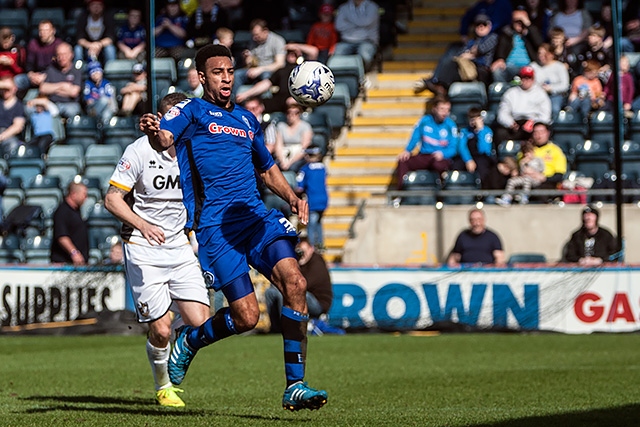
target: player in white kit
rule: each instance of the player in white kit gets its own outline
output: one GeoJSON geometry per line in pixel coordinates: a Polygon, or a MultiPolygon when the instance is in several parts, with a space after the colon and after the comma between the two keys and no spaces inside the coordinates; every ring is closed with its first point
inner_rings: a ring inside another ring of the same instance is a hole
{"type": "MultiPolygon", "coordinates": [[[[200,267],[184,228],[187,217],[180,186],[180,171],[173,146],[164,152],[157,152],[151,147],[147,136],[142,136],[126,148],[110,180],[110,186],[105,197],[105,207],[123,223],[122,232],[126,279],[134,296],[139,322],[149,323],[147,353],[154,377],[157,403],[164,406],[181,407],[185,405],[176,392],[183,392],[173,385],[169,379],[167,365],[170,353],[169,343],[172,319],[170,311],[179,312],[184,322],[189,325],[199,326],[209,318],[209,298],[200,267]]],[[[182,94],[172,93],[161,99],[159,117],[187,97],[182,94]]]]}

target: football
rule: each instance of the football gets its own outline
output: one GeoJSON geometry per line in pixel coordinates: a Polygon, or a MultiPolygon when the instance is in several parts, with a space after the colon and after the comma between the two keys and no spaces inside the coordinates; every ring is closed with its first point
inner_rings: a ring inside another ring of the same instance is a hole
{"type": "Polygon", "coordinates": [[[304,106],[315,107],[323,104],[331,98],[334,92],[335,86],[335,79],[331,70],[325,65],[316,61],[305,61],[294,68],[289,75],[289,91],[293,98],[300,104],[304,106]]]}

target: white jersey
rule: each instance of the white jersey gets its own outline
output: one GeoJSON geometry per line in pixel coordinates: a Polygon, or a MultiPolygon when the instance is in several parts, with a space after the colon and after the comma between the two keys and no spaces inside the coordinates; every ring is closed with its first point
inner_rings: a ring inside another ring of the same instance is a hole
{"type": "MultiPolygon", "coordinates": [[[[126,148],[110,180],[110,184],[129,193],[125,198],[135,213],[146,221],[159,227],[164,231],[165,241],[160,247],[167,248],[190,244],[184,231],[187,215],[182,199],[182,191],[180,187],[180,175],[178,162],[166,152],[158,152],[151,147],[147,136],[143,136],[135,141],[126,148]]],[[[150,246],[139,230],[123,225],[122,235],[123,241],[142,245],[150,246]]]]}

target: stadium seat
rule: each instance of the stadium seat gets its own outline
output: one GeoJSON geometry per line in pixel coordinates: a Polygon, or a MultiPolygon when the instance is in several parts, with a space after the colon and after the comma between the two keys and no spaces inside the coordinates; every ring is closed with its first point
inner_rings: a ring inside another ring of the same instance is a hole
{"type": "Polygon", "coordinates": [[[334,75],[336,83],[342,83],[346,84],[349,90],[350,99],[352,100],[356,98],[360,91],[361,85],[364,79],[364,65],[362,59],[359,55],[332,55],[327,62],[327,66],[330,68],[334,75]]]}
{"type": "MultiPolygon", "coordinates": [[[[634,113],[634,115],[629,122],[629,138],[634,142],[640,143],[640,111],[638,111],[634,113]]],[[[640,55],[640,53],[637,54],[640,55]]]]}
{"type": "Polygon", "coordinates": [[[7,162],[6,159],[2,158],[0,158],[0,174],[2,175],[6,175],[8,171],[9,167],[7,162]]]}
{"type": "Polygon", "coordinates": [[[175,83],[177,80],[177,73],[176,64],[173,58],[153,58],[152,63],[155,68],[156,79],[168,80],[172,83],[175,83]]]}
{"type": "Polygon", "coordinates": [[[323,112],[329,118],[332,129],[332,137],[337,136],[343,126],[348,125],[348,112],[351,107],[351,105],[348,88],[344,83],[338,83],[335,88],[334,95],[324,104],[314,109],[314,111],[323,112]]]}
{"type": "Polygon", "coordinates": [[[92,138],[94,143],[98,142],[101,137],[100,125],[99,124],[95,117],[84,115],[78,115],[66,121],[66,129],[67,143],[69,144],[68,140],[79,137],[92,138]]]}
{"type": "Polygon", "coordinates": [[[487,103],[487,96],[485,86],[482,82],[455,82],[450,85],[448,92],[448,96],[451,103],[451,115],[457,118],[456,123],[459,125],[463,125],[467,123],[467,111],[472,107],[483,109],[487,103]]]}
{"type": "Polygon", "coordinates": [[[602,142],[590,140],[586,140],[584,143],[578,144],[575,149],[575,169],[587,176],[596,179],[600,177],[610,169],[612,149],[608,143],[603,141],[602,142]]]}
{"type": "Polygon", "coordinates": [[[506,263],[510,265],[517,263],[545,263],[547,262],[545,254],[540,253],[513,253],[510,257],[506,263]]]}
{"type": "Polygon", "coordinates": [[[8,162],[10,167],[9,174],[10,177],[17,177],[21,178],[22,182],[28,182],[36,176],[43,173],[45,167],[44,160],[39,158],[37,159],[13,159],[8,162]]]}
{"type": "Polygon", "coordinates": [[[575,149],[579,144],[584,143],[587,130],[587,125],[586,121],[579,113],[573,112],[568,112],[561,110],[558,115],[553,124],[553,134],[551,138],[554,144],[560,147],[567,158],[568,164],[573,164],[575,153],[575,149]]]}
{"type": "Polygon", "coordinates": [[[124,80],[129,81],[132,77],[132,72],[133,66],[138,62],[132,59],[114,59],[116,60],[111,60],[105,63],[104,70],[104,77],[108,80],[112,82],[116,80],[124,80]]]}
{"type": "Polygon", "coordinates": [[[411,171],[403,177],[402,189],[406,191],[427,190],[433,191],[434,193],[417,196],[402,196],[401,205],[435,205],[436,201],[436,196],[435,192],[441,189],[441,181],[439,176],[436,172],[425,170],[411,171]]]}
{"type": "MultiPolygon", "coordinates": [[[[17,206],[23,203],[24,197],[24,191],[21,189],[8,188],[10,189],[6,189],[1,199],[3,215],[6,216],[10,212],[17,206]]],[[[0,221],[4,219],[5,218],[0,218],[0,221]]]]}
{"type": "Polygon", "coordinates": [[[634,179],[640,178],[640,142],[632,141],[625,141],[621,148],[622,168],[622,172],[628,176],[634,179]]]}
{"type": "Polygon", "coordinates": [[[615,126],[613,114],[611,112],[599,111],[592,116],[589,125],[589,138],[595,142],[602,142],[612,146],[614,139],[614,130],[615,126]]]}
{"type": "MultiPolygon", "coordinates": [[[[597,190],[604,189],[608,189],[612,190],[616,188],[618,179],[615,171],[611,170],[605,172],[595,179],[592,189],[597,190]]],[[[621,176],[623,188],[637,189],[639,187],[637,179],[633,176],[629,176],[624,173],[621,176]]],[[[615,195],[591,195],[589,202],[615,203],[615,195]]],[[[623,195],[623,203],[635,203],[639,201],[640,197],[636,195],[623,195]]]]}
{"type": "Polygon", "coordinates": [[[105,194],[109,187],[109,181],[114,171],[115,167],[114,165],[92,165],[86,167],[84,173],[84,177],[91,178],[95,178],[99,180],[100,184],[101,193],[105,194]]]}
{"type": "MultiPolygon", "coordinates": [[[[102,252],[104,242],[109,239],[115,235],[117,235],[119,230],[117,226],[111,225],[105,225],[103,226],[89,226],[88,230],[89,240],[89,245],[90,249],[96,249],[102,252]]],[[[102,258],[102,254],[101,252],[100,258],[102,258]]]]}
{"type": "MultiPolygon", "coordinates": [[[[120,222],[107,210],[102,202],[94,204],[92,208],[89,212],[87,223],[89,227],[93,227],[110,226],[118,228],[120,226],[120,222]]],[[[111,234],[117,234],[117,230],[116,232],[111,234]]]]}
{"type": "Polygon", "coordinates": [[[28,40],[29,18],[27,9],[22,8],[20,9],[3,9],[0,15],[0,27],[10,27],[17,40],[28,40]]]}
{"type": "Polygon", "coordinates": [[[188,71],[192,66],[195,66],[195,61],[191,58],[183,58],[178,61],[176,69],[177,73],[178,83],[180,83],[187,79],[188,71]]]}
{"type": "Polygon", "coordinates": [[[500,161],[506,157],[512,157],[516,158],[521,149],[521,141],[508,140],[500,143],[497,148],[497,156],[500,161]]]}
{"type": "Polygon", "coordinates": [[[24,159],[42,159],[42,153],[39,147],[35,146],[25,145],[21,145],[16,148],[12,150],[8,153],[7,160],[10,166],[14,161],[24,159]]]}
{"type": "Polygon", "coordinates": [[[79,170],[84,167],[84,148],[80,145],[68,145],[52,145],[47,154],[45,162],[47,167],[63,165],[65,166],[69,165],[73,165],[79,170]]]}
{"type": "Polygon", "coordinates": [[[49,177],[57,177],[60,181],[60,188],[64,190],[73,181],[76,176],[80,175],[81,171],[74,165],[53,165],[48,167],[47,167],[45,175],[49,177]]]}
{"type": "Polygon", "coordinates": [[[34,237],[29,237],[22,242],[21,248],[24,254],[25,259],[28,264],[50,264],[50,252],[52,240],[51,238],[44,236],[36,236],[34,237]]]}
{"type": "Polygon", "coordinates": [[[243,49],[248,49],[252,41],[252,35],[250,31],[246,30],[239,30],[235,32],[234,39],[234,48],[243,49]]]}
{"type": "Polygon", "coordinates": [[[503,93],[511,86],[507,83],[501,82],[494,82],[489,86],[488,90],[487,99],[488,99],[487,110],[495,114],[497,114],[498,107],[503,93]]]}
{"type": "Polygon", "coordinates": [[[109,165],[113,168],[119,161],[122,155],[122,150],[119,145],[111,144],[106,145],[104,144],[94,144],[87,147],[85,155],[85,163],[87,167],[92,166],[96,166],[109,165]]]}
{"type": "Polygon", "coordinates": [[[4,236],[0,235],[0,263],[5,263],[9,264],[18,263],[24,263],[25,261],[24,255],[20,247],[21,240],[19,236],[11,234],[4,236]]]}
{"type": "Polygon", "coordinates": [[[331,139],[332,131],[331,126],[331,122],[329,118],[324,112],[316,110],[310,113],[306,113],[302,115],[302,119],[309,123],[313,129],[314,135],[322,135],[327,141],[331,139]]]}
{"type": "MultiPolygon", "coordinates": [[[[103,142],[107,145],[111,143],[117,142],[117,139],[125,139],[127,145],[137,139],[141,134],[138,129],[138,124],[139,118],[134,116],[124,117],[114,116],[107,122],[103,124],[103,142]]],[[[118,145],[122,146],[124,142],[118,142],[118,145]]]]}
{"type": "MultiPolygon", "coordinates": [[[[443,176],[443,190],[447,191],[466,190],[480,190],[480,180],[476,173],[472,173],[464,171],[456,171],[458,170],[445,172],[443,176]]],[[[443,204],[454,204],[458,205],[463,204],[474,204],[478,199],[477,195],[473,195],[449,194],[442,197],[443,204]]]]}

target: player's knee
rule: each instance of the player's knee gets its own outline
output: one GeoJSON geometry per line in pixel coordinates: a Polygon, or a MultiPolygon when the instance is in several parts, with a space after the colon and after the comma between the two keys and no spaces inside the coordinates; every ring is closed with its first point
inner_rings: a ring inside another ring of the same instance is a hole
{"type": "Polygon", "coordinates": [[[171,333],[171,329],[170,325],[160,324],[158,323],[149,328],[149,339],[155,346],[160,347],[165,347],[168,345],[171,333]]]}
{"type": "Polygon", "coordinates": [[[259,318],[259,310],[257,307],[254,309],[249,309],[245,310],[236,317],[234,315],[235,330],[239,333],[247,332],[255,328],[258,322],[259,318]]]}
{"type": "Polygon", "coordinates": [[[306,297],[307,285],[306,279],[304,277],[298,270],[297,272],[288,276],[284,281],[285,295],[295,299],[302,297],[306,297]]]}

